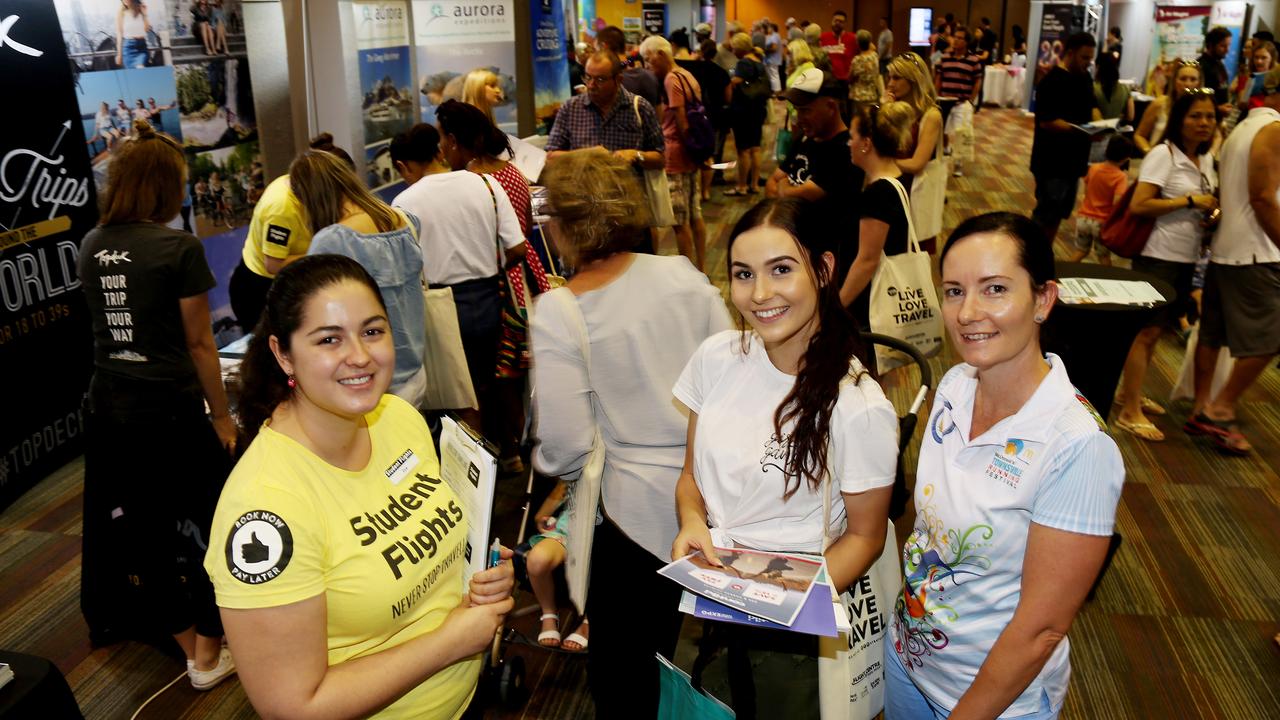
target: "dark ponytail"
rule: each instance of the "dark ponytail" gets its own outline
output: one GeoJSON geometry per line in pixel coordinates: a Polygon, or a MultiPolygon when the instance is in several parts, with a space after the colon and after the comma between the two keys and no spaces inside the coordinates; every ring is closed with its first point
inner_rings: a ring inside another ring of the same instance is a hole
{"type": "MultiPolygon", "coordinates": [[[[806,479],[811,490],[818,491],[828,470],[831,417],[840,392],[840,386],[851,373],[851,362],[856,357],[865,364],[864,347],[851,316],[839,299],[839,280],[823,259],[826,252],[837,254],[836,233],[828,226],[823,208],[808,201],[796,199],[769,199],[761,202],[743,215],[731,233],[726,254],[727,262],[732,262],[732,246],[738,236],[756,227],[769,226],[783,230],[794,238],[817,285],[818,328],[810,340],[791,390],[774,412],[774,432],[781,439],[784,425],[793,424],[784,465],[784,500],[790,498],[806,479]]],[[[856,385],[867,373],[863,369],[851,379],[856,385]]],[[[745,344],[746,334],[745,320],[740,318],[745,344]]]]}
{"type": "Polygon", "coordinates": [[[240,396],[238,414],[243,441],[246,445],[256,436],[262,424],[271,417],[277,406],[291,397],[293,390],[288,385],[288,376],[280,366],[269,345],[269,337],[276,336],[281,353],[290,352],[292,335],[302,326],[305,304],[317,291],[346,280],[353,280],[368,286],[385,311],[386,307],[376,282],[358,262],[345,256],[321,254],[303,257],[289,264],[277,274],[266,295],[265,306],[239,369],[240,396]]]}
{"type": "Polygon", "coordinates": [[[442,132],[453,136],[460,147],[474,155],[506,159],[513,158],[514,154],[506,133],[497,127],[481,109],[457,100],[448,100],[436,109],[436,117],[442,132]]]}

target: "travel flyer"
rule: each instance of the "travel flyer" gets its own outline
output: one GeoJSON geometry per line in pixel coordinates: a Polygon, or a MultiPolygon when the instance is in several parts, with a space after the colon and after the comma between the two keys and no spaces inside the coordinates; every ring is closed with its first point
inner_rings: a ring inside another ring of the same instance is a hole
{"type": "Polygon", "coordinates": [[[811,593],[817,577],[823,569],[823,560],[819,557],[738,549],[715,548],[723,566],[712,565],[701,553],[693,553],[669,564],[657,571],[699,595],[726,606],[791,629],[811,593]]]}
{"type": "Polygon", "coordinates": [[[680,611],[698,618],[731,623],[831,637],[837,637],[836,607],[833,593],[824,569],[815,580],[813,588],[790,627],[754,616],[742,611],[695,594],[687,590],[683,592],[679,607],[680,611]]]}

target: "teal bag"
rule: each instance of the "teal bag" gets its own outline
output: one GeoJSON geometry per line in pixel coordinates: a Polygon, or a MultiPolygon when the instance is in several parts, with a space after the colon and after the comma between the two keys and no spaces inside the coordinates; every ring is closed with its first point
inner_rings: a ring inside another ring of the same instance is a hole
{"type": "Polygon", "coordinates": [[[693,688],[690,676],[664,658],[660,653],[656,655],[660,668],[660,698],[657,720],[732,720],[735,716],[734,712],[726,705],[704,691],[693,688]]]}
{"type": "Polygon", "coordinates": [[[789,127],[791,109],[788,106],[784,128],[778,130],[776,135],[775,146],[775,157],[778,162],[783,162],[788,158],[793,140],[793,134],[789,127]]]}

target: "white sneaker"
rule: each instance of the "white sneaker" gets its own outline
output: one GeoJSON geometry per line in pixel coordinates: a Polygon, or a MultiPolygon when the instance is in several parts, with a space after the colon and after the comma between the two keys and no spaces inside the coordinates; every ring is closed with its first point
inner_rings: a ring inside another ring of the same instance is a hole
{"type": "Polygon", "coordinates": [[[211,689],[235,672],[235,663],[230,651],[224,647],[220,653],[217,665],[211,670],[203,671],[196,668],[193,661],[188,661],[188,675],[194,688],[201,691],[211,689]]]}

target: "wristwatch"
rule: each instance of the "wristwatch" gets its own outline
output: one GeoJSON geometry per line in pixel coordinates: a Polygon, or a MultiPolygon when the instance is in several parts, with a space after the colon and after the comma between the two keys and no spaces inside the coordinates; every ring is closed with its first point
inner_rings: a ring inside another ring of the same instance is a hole
{"type": "Polygon", "coordinates": [[[1192,195],[1188,195],[1186,198],[1187,204],[1188,209],[1194,208],[1194,201],[1192,195]]]}

